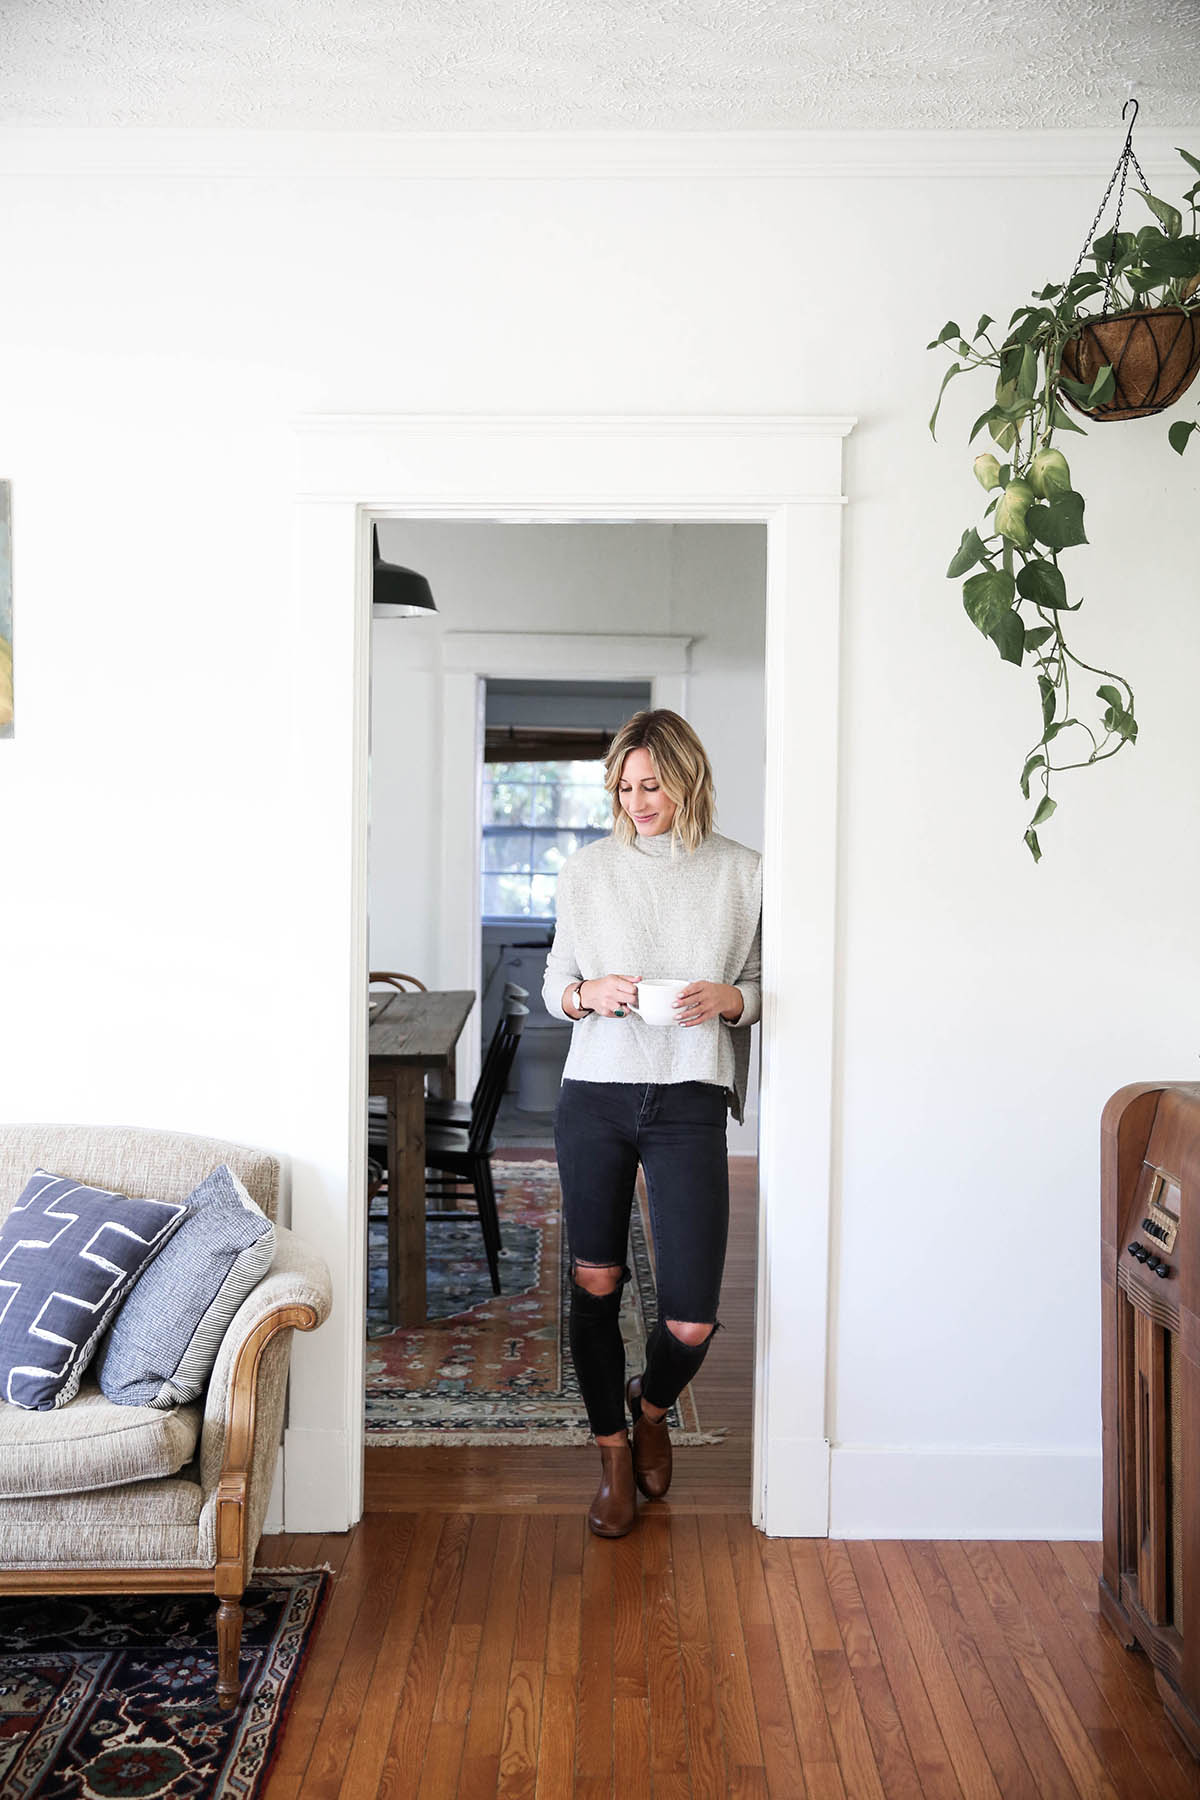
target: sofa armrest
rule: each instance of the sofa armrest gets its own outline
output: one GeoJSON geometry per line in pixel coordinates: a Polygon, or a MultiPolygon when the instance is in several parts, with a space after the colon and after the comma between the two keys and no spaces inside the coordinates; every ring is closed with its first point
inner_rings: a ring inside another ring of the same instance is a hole
{"type": "Polygon", "coordinates": [[[276,1252],[269,1272],[244,1301],[226,1331],[206,1393],[200,1452],[200,1474],[206,1513],[211,1512],[218,1573],[224,1566],[231,1578],[247,1569],[261,1529],[283,1424],[291,1330],[314,1330],[328,1316],[331,1304],[331,1278],[323,1258],[285,1228],[277,1227],[276,1252]]]}

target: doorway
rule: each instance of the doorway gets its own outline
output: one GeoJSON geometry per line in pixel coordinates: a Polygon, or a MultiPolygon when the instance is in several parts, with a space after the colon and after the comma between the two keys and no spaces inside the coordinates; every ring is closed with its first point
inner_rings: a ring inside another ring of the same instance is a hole
{"type": "MultiPolygon", "coordinates": [[[[457,1092],[470,1094],[483,1050],[514,1011],[524,1026],[491,1133],[500,1233],[499,1292],[493,1294],[473,1195],[444,1207],[432,1173],[425,1229],[428,1317],[389,1321],[383,1312],[387,1195],[377,1191],[370,1233],[370,1322],[366,1358],[367,1510],[386,1505],[415,1478],[433,1500],[442,1487],[477,1505],[502,1504],[506,1486],[525,1492],[529,1459],[541,1453],[536,1485],[576,1480],[587,1429],[574,1388],[566,1335],[565,1269],[554,1163],[553,1112],[572,1028],[541,1000],[547,952],[554,934],[556,873],[568,856],[612,828],[603,759],[614,734],[634,712],[661,703],[687,715],[709,748],[716,777],[719,831],[761,850],[766,534],[761,524],[704,522],[453,523],[383,520],[376,526],[383,561],[419,571],[429,581],[439,607],[435,618],[374,620],[372,661],[370,967],[411,970],[436,991],[476,993],[479,1001],[459,1040],[457,1092]],[[471,629],[503,622],[504,632],[471,629]]],[[[731,1124],[737,1206],[727,1327],[701,1380],[683,1396],[672,1434],[684,1457],[720,1440],[720,1456],[704,1455],[702,1479],[711,1501],[715,1479],[730,1508],[746,1508],[749,1498],[757,1126],[753,1084],[746,1121],[731,1124]]],[[[634,1223],[634,1281],[625,1297],[630,1358],[654,1321],[652,1243],[642,1199],[634,1223]]],[[[432,1131],[445,1110],[435,1099],[426,1112],[432,1131]]]]}
{"type": "Polygon", "coordinates": [[[763,1089],[761,1102],[753,1517],[767,1532],[818,1535],[827,1527],[829,1462],[825,1399],[834,1057],[841,444],[853,420],[788,418],[504,419],[347,417],[306,420],[298,429],[297,626],[322,644],[320,658],[305,650],[294,667],[300,842],[318,833],[328,861],[299,895],[292,927],[307,943],[311,979],[305,1005],[316,1051],[309,1082],[298,1098],[292,1135],[295,1227],[326,1245],[339,1302],[342,1337],[296,1348],[285,1460],[285,1521],[289,1529],[341,1529],[361,1513],[361,1432],[363,1248],[365,1069],[367,695],[369,672],[370,519],[550,521],[729,520],[766,524],[768,545],[765,751],[762,765],[765,823],[763,1089]]]}

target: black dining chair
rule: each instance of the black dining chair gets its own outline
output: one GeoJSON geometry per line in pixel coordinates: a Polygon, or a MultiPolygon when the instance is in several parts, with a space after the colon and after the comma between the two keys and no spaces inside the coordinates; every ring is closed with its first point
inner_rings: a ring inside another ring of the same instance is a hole
{"type": "Polygon", "coordinates": [[[484,1056],[479,1078],[470,1100],[449,1100],[436,1096],[427,1096],[425,1112],[427,1127],[437,1125],[453,1125],[468,1126],[474,1109],[480,1100],[493,1059],[499,1054],[504,1033],[505,1016],[516,1007],[522,1005],[529,997],[528,990],[512,982],[505,982],[502,1011],[484,1056]]]}
{"type": "MultiPolygon", "coordinates": [[[[467,1125],[450,1124],[432,1125],[426,1129],[426,1169],[439,1178],[426,1191],[443,1203],[447,1197],[462,1199],[474,1197],[494,1294],[500,1294],[499,1256],[502,1245],[491,1163],[494,1125],[520,1043],[528,1008],[516,1002],[503,1016],[501,1039],[497,1053],[491,1060],[467,1125]]],[[[468,1212],[443,1211],[439,1217],[471,1216],[468,1212]]]]}

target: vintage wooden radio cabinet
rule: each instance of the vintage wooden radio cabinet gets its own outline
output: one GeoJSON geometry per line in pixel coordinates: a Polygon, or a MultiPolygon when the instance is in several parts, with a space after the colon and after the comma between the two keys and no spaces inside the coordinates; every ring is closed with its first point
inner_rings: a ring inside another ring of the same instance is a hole
{"type": "Polygon", "coordinates": [[[1100,1609],[1128,1648],[1137,1642],[1151,1659],[1165,1710],[1195,1755],[1200,1757],[1200,1084],[1156,1083],[1123,1088],[1107,1103],[1102,1120],[1103,1506],[1103,1572],[1100,1583],[1100,1609]]]}

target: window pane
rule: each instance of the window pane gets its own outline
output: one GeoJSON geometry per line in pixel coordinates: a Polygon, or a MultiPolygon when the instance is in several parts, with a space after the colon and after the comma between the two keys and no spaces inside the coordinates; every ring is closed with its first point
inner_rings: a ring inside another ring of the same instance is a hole
{"type": "Polygon", "coordinates": [[[534,859],[532,867],[536,872],[557,874],[566,858],[589,839],[574,832],[563,831],[553,832],[539,830],[533,833],[533,851],[534,859]]]}
{"type": "Polygon", "coordinates": [[[533,876],[530,884],[531,892],[531,910],[534,916],[551,918],[555,911],[555,899],[557,883],[557,877],[539,874],[533,876]]]}
{"type": "Polygon", "coordinates": [[[485,765],[485,779],[492,781],[527,784],[534,779],[537,765],[526,763],[512,763],[498,762],[485,765]]]}
{"type": "Polygon", "coordinates": [[[532,821],[533,789],[528,784],[487,780],[484,784],[483,795],[483,823],[526,824],[532,821]]]}
{"type": "Polygon", "coordinates": [[[530,909],[530,882],[528,877],[508,874],[491,874],[483,876],[482,893],[482,909],[485,916],[495,917],[528,916],[530,909]]]}
{"type": "Polygon", "coordinates": [[[505,831],[485,832],[483,844],[483,867],[485,871],[497,871],[526,872],[530,870],[533,851],[532,835],[526,831],[505,831]]]}
{"type": "Polygon", "coordinates": [[[611,801],[605,789],[589,785],[564,785],[553,789],[537,789],[535,797],[534,823],[540,825],[553,823],[559,826],[574,827],[607,827],[611,822],[611,801]]]}

